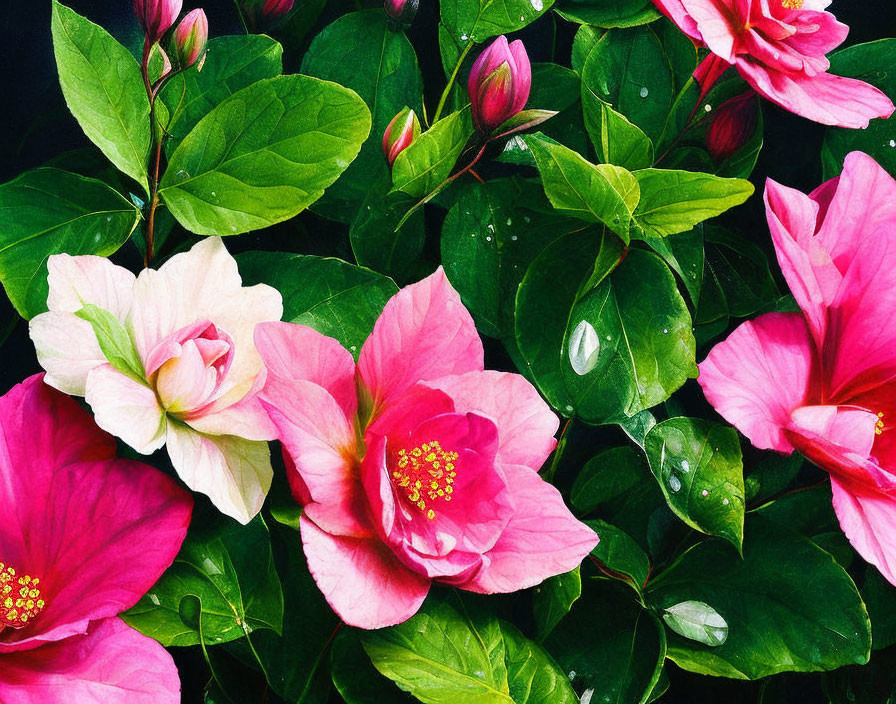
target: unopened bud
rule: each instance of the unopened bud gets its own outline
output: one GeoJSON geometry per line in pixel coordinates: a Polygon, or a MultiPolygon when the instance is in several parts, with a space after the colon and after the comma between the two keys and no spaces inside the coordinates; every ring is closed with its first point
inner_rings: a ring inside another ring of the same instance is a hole
{"type": "Polygon", "coordinates": [[[262,10],[262,14],[264,19],[269,22],[273,22],[283,18],[292,10],[294,4],[294,0],[265,0],[262,10]]]}
{"type": "Polygon", "coordinates": [[[134,11],[143,28],[150,45],[158,42],[165,33],[173,24],[182,9],[182,0],[134,0],[134,11]]]}
{"type": "Polygon", "coordinates": [[[522,111],[528,99],[531,85],[531,68],[528,56],[521,41],[517,40],[509,44],[503,35],[497,38],[475,61],[468,80],[468,88],[472,105],[472,114],[475,125],[483,134],[490,134],[495,128],[522,111]]]}
{"type": "Polygon", "coordinates": [[[751,137],[756,127],[759,109],[757,96],[752,91],[748,91],[728,100],[715,110],[715,116],[707,132],[706,140],[708,149],[712,158],[719,163],[741,149],[751,137]]]}
{"type": "Polygon", "coordinates": [[[202,56],[205,51],[208,39],[208,23],[206,15],[202,9],[195,9],[186,15],[175,30],[173,40],[173,47],[175,55],[181,69],[191,66],[202,56]]]}
{"type": "Polygon", "coordinates": [[[419,0],[384,0],[384,9],[387,15],[391,20],[400,25],[409,26],[412,22],[417,13],[419,5],[419,0]]]}
{"type": "Polygon", "coordinates": [[[414,111],[407,106],[394,117],[385,130],[383,137],[383,151],[389,166],[393,165],[397,156],[413,142],[419,135],[421,130],[418,119],[414,111]]]}

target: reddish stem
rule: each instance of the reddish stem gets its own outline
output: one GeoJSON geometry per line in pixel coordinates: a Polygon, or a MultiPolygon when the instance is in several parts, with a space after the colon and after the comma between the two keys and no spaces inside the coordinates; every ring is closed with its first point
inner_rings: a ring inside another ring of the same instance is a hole
{"type": "MultiPolygon", "coordinates": [[[[149,211],[145,235],[146,250],[144,261],[145,267],[149,267],[154,255],[154,233],[155,211],[158,205],[158,190],[162,142],[161,137],[157,135],[155,120],[155,102],[159,90],[153,90],[148,71],[150,55],[152,46],[147,35],[144,42],[143,58],[141,67],[141,71],[150,104],[150,129],[155,151],[151,178],[149,211]]],[[[161,88],[161,80],[158,87],[161,88]]]]}

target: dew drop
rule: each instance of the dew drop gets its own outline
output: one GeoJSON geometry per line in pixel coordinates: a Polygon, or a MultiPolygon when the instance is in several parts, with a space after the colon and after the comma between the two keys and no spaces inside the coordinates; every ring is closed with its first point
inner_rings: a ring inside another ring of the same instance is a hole
{"type": "Polygon", "coordinates": [[[649,92],[648,87],[644,86],[640,88],[639,94],[641,98],[645,98],[649,96],[649,92]]]}
{"type": "Polygon", "coordinates": [[[512,219],[510,218],[509,217],[506,221],[506,225],[509,226],[513,225],[512,224],[512,219]]]}
{"type": "Polygon", "coordinates": [[[534,9],[538,12],[541,12],[543,9],[543,1],[541,0],[530,0],[530,3],[534,9]]]}
{"type": "Polygon", "coordinates": [[[493,224],[491,223],[490,222],[487,226],[487,228],[490,232],[494,233],[495,229],[493,224]]]}
{"type": "Polygon", "coordinates": [[[582,320],[575,328],[570,337],[568,354],[571,367],[576,374],[583,376],[593,370],[597,364],[600,348],[600,344],[594,327],[587,320],[582,320]]]}
{"type": "MultiPolygon", "coordinates": [[[[524,222],[528,224],[529,223],[531,222],[531,218],[528,216],[524,216],[524,222]]],[[[896,146],[896,144],[891,145],[894,146],[896,146]]]]}
{"type": "Polygon", "coordinates": [[[729,504],[729,500],[728,498],[724,498],[722,502],[722,504],[727,506],[729,504]]]}
{"type": "Polygon", "coordinates": [[[896,148],[896,139],[891,139],[889,142],[889,146],[892,148],[896,148]]]}
{"type": "Polygon", "coordinates": [[[662,332],[664,333],[662,334],[668,334],[668,332],[669,332],[667,328],[664,328],[662,332]]]}
{"type": "Polygon", "coordinates": [[[673,493],[678,492],[681,488],[681,482],[678,477],[673,475],[669,479],[669,485],[670,489],[673,493]]]}
{"type": "Polygon", "coordinates": [[[510,237],[512,241],[516,241],[518,240],[518,236],[514,235],[510,237]]]}
{"type": "Polygon", "coordinates": [[[709,113],[710,112],[712,111],[712,107],[710,104],[706,104],[704,107],[705,112],[709,113]]]}
{"type": "Polygon", "coordinates": [[[591,704],[592,699],[594,692],[594,688],[586,688],[583,692],[579,701],[579,704],[591,704]]]}
{"type": "Polygon", "coordinates": [[[565,411],[570,413],[574,411],[574,407],[570,405],[566,405],[565,407],[565,411]]]}
{"type": "Polygon", "coordinates": [[[576,671],[572,670],[568,673],[568,677],[570,681],[573,681],[574,680],[576,675],[576,671]]]}
{"type": "Polygon", "coordinates": [[[704,497],[708,496],[709,493],[708,490],[704,489],[701,493],[704,497]]]}
{"type": "Polygon", "coordinates": [[[688,473],[690,470],[690,466],[688,461],[686,460],[682,460],[681,463],[681,468],[683,472],[688,473]]]}
{"type": "Polygon", "coordinates": [[[486,236],[486,238],[485,238],[487,242],[491,242],[492,239],[491,236],[486,236]]]}
{"type": "Polygon", "coordinates": [[[522,15],[520,17],[520,22],[525,22],[525,17],[526,16],[522,15]]]}
{"type": "Polygon", "coordinates": [[[468,35],[464,34],[461,34],[460,37],[461,41],[466,41],[469,39],[468,35]]]}

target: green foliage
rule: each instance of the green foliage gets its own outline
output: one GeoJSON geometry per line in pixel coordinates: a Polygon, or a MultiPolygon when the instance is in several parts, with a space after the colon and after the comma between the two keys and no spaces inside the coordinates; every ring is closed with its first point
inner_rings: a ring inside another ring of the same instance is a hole
{"type": "Polygon", "coordinates": [[[90,323],[100,348],[107,361],[117,370],[141,384],[146,384],[146,376],[143,364],[133,341],[124,325],[111,313],[92,304],[87,304],[74,314],[80,318],[90,323]]]}

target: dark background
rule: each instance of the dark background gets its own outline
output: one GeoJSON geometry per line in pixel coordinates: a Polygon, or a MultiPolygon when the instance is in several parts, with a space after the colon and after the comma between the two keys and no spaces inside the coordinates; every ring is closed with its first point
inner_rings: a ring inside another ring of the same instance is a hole
{"type": "MultiPolygon", "coordinates": [[[[51,40],[49,0],[0,1],[0,66],[7,85],[0,115],[0,183],[69,150],[90,145],[65,105],[56,76],[51,40]]],[[[760,194],[767,177],[807,192],[822,182],[819,154],[825,129],[764,102],[765,143],[752,179],[760,194]]],[[[774,694],[760,694],[762,683],[746,683],[693,675],[666,663],[673,685],[661,701],[670,704],[733,704],[753,702],[808,704],[825,701],[816,676],[788,675],[776,678],[774,694]]],[[[345,229],[305,212],[294,222],[227,240],[231,252],[262,249],[333,255],[350,258],[345,229]]],[[[0,304],[0,394],[29,375],[39,371],[26,327],[3,295],[0,304]]],[[[896,0],[836,0],[830,9],[852,29],[845,45],[896,35],[896,0]]],[[[418,19],[408,33],[416,48],[427,87],[427,105],[434,105],[443,86],[436,31],[437,2],[422,0],[418,19]]],[[[136,54],[142,44],[142,33],[132,13],[130,0],[67,0],[66,4],[104,27],[136,54]]],[[[569,51],[577,25],[547,17],[513,36],[522,38],[533,61],[553,60],[569,66],[569,51]],[[556,25],[555,45],[552,23],[556,25]]],[[[201,702],[207,671],[199,649],[175,650],[184,685],[184,703],[201,702]]],[[[735,212],[741,232],[769,251],[768,232],[761,198],[757,196],[735,212]]],[[[334,18],[358,8],[354,2],[330,0],[314,28],[300,46],[286,44],[284,56],[287,71],[296,71],[309,39],[334,18]]],[[[243,32],[232,0],[205,0],[200,4],[208,14],[211,36],[243,32]]],[[[130,242],[113,258],[136,270],[141,262],[136,249],[130,242]]],[[[437,259],[438,219],[428,224],[430,244],[426,254],[437,259]]],[[[493,367],[508,367],[503,352],[494,345],[489,351],[493,367]]],[[[184,12],[198,5],[192,0],[185,0],[184,12]]],[[[482,171],[507,169],[493,164],[482,171]]],[[[374,7],[378,3],[366,1],[364,7],[374,7]]]]}

